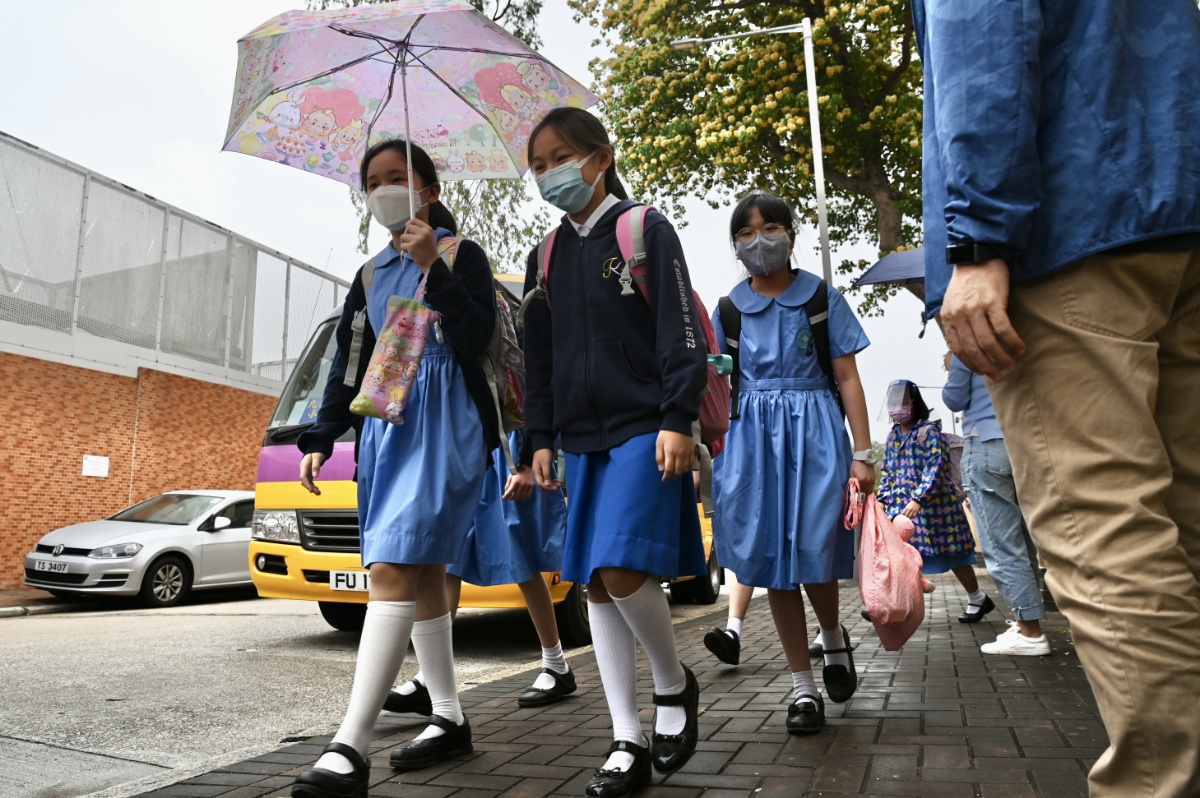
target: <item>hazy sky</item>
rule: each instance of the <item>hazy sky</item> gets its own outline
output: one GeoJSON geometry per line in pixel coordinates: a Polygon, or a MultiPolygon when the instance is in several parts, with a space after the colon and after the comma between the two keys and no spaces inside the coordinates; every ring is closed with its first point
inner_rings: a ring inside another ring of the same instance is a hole
{"type": "MultiPolygon", "coordinates": [[[[355,251],[356,223],[345,185],[257,158],[221,151],[236,70],[236,41],[265,20],[303,4],[303,0],[57,0],[52,3],[0,0],[0,73],[6,77],[0,93],[0,127],[2,131],[348,280],[365,257],[355,251]]],[[[882,440],[887,430],[879,416],[887,382],[900,377],[939,388],[946,377],[940,366],[946,346],[935,325],[918,341],[920,303],[906,292],[889,302],[886,318],[862,320],[873,345],[859,356],[859,366],[867,392],[874,439],[882,440]]],[[[680,234],[695,285],[710,309],[738,278],[727,235],[729,208],[714,211],[698,200],[688,204],[687,226],[680,234]]],[[[598,52],[589,47],[596,30],[574,22],[565,0],[546,0],[541,22],[544,56],[585,85],[593,83],[587,64],[598,52]]],[[[802,267],[820,273],[820,258],[810,254],[814,230],[803,246],[802,267]]],[[[845,257],[872,258],[872,249],[833,252],[833,263],[845,257]]],[[[926,390],[926,398],[948,420],[937,390],[926,390]]],[[[378,233],[370,242],[377,250],[386,242],[378,233]]]]}

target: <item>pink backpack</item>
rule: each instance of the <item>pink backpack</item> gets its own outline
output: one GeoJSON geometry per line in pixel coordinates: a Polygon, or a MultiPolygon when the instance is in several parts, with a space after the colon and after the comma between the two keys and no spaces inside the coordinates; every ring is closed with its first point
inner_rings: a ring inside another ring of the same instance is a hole
{"type": "MultiPolygon", "coordinates": [[[[725,435],[729,430],[730,396],[729,378],[710,357],[707,366],[707,388],[702,396],[699,420],[695,436],[702,446],[698,446],[697,453],[701,475],[701,497],[707,515],[711,516],[711,458],[717,456],[723,448],[725,435]]],[[[644,237],[645,217],[654,206],[638,205],[623,212],[616,221],[617,243],[626,266],[619,278],[623,296],[633,295],[635,283],[646,303],[650,302],[646,281],[647,259],[644,237]]],[[[520,318],[524,315],[529,303],[537,296],[543,296],[550,305],[549,280],[553,249],[558,230],[557,226],[539,243],[537,251],[538,272],[536,288],[527,294],[522,303],[520,318]]],[[[698,294],[693,290],[694,313],[697,317],[707,354],[719,358],[721,354],[710,316],[698,294]]]]}

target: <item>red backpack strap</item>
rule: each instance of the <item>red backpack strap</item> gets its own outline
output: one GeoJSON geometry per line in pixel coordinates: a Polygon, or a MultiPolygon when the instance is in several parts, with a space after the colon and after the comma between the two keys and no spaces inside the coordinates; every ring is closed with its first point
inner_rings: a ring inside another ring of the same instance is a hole
{"type": "Polygon", "coordinates": [[[646,282],[647,258],[644,236],[645,216],[655,207],[648,205],[637,205],[623,212],[617,221],[616,228],[618,246],[627,267],[619,279],[622,286],[622,295],[632,295],[634,283],[649,305],[650,299],[646,282]]]}

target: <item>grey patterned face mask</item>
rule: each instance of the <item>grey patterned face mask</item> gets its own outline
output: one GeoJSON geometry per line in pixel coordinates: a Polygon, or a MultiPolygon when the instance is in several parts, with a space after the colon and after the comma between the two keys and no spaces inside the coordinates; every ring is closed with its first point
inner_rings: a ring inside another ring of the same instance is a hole
{"type": "Polygon", "coordinates": [[[737,241],[736,252],[739,259],[748,272],[755,275],[768,275],[786,266],[789,260],[791,251],[791,241],[788,232],[769,234],[760,232],[749,242],[737,241]]]}

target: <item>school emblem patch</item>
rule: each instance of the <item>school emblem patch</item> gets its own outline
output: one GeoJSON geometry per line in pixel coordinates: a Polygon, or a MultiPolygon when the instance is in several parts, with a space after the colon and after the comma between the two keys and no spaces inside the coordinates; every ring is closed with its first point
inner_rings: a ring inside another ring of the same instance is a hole
{"type": "Polygon", "coordinates": [[[814,351],[814,338],[810,327],[806,325],[797,332],[796,337],[796,343],[799,349],[805,352],[806,355],[812,355],[814,351]]]}

